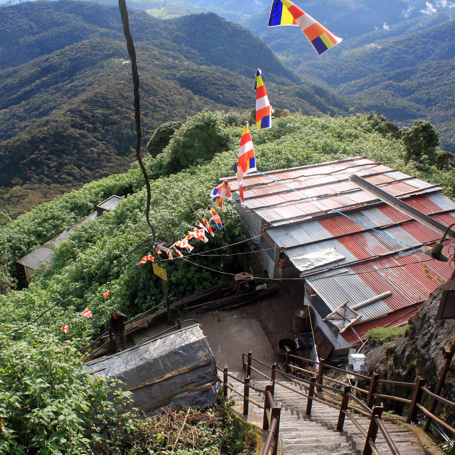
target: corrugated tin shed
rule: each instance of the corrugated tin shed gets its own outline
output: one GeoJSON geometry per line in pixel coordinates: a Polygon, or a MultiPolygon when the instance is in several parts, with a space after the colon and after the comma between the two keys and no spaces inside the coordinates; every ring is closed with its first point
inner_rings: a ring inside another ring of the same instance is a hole
{"type": "MultiPolygon", "coordinates": [[[[334,248],[344,259],[305,271],[301,274],[326,305],[329,313],[348,300],[350,307],[390,290],[393,295],[358,310],[362,317],[354,327],[368,327],[375,324],[396,324],[404,318],[394,318],[395,313],[402,315],[416,310],[434,289],[451,276],[452,269],[448,264],[435,261],[419,252],[423,244],[431,244],[440,239],[440,234],[383,202],[350,181],[349,177],[354,173],[446,226],[455,223],[455,203],[443,195],[439,186],[425,182],[364,158],[357,157],[344,160],[245,176],[244,181],[245,208],[238,209],[249,226],[262,226],[261,234],[267,238],[269,259],[262,252],[262,258],[270,262],[266,268],[276,278],[299,275],[297,258],[334,248]],[[290,265],[283,267],[277,265],[278,252],[286,255],[290,265]]],[[[233,192],[239,191],[236,177],[227,178],[233,192]]],[[[343,335],[351,340],[352,330],[343,335]]]]}

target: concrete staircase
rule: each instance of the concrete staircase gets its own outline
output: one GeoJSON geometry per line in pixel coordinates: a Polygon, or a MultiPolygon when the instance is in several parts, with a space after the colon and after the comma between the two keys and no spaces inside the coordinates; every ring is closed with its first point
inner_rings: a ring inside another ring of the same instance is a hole
{"type": "MultiPolygon", "coordinates": [[[[353,423],[346,417],[342,433],[336,430],[339,411],[323,404],[313,401],[312,412],[310,418],[305,415],[307,402],[307,398],[278,385],[275,388],[275,401],[282,404],[280,427],[281,445],[280,449],[283,455],[298,455],[302,454],[315,455],[359,455],[363,452],[365,441],[364,437],[353,423]]],[[[383,421],[401,455],[424,455],[425,453],[409,431],[383,419],[383,421]]],[[[376,446],[380,455],[385,455],[391,453],[382,435],[378,432],[376,446]]],[[[250,409],[249,414],[256,415],[256,422],[262,422],[263,410],[250,402],[250,409]]],[[[262,405],[264,401],[264,395],[250,389],[250,398],[262,405]]],[[[358,420],[364,429],[368,431],[369,419],[357,413],[358,420]]],[[[271,382],[252,380],[251,384],[258,388],[263,389],[271,382]]],[[[301,385],[285,380],[280,381],[298,390],[308,392],[301,385]]],[[[231,385],[242,394],[244,386],[236,381],[230,381],[231,385]]],[[[229,397],[239,402],[243,403],[243,398],[231,391],[229,397]]]]}

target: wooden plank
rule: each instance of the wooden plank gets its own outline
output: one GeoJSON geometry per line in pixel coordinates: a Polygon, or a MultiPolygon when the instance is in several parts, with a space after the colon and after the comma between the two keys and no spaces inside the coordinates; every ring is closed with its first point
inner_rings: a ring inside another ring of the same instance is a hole
{"type": "Polygon", "coordinates": [[[333,346],[321,329],[317,327],[314,333],[314,338],[319,358],[326,359],[329,357],[333,349],[333,346]]]}

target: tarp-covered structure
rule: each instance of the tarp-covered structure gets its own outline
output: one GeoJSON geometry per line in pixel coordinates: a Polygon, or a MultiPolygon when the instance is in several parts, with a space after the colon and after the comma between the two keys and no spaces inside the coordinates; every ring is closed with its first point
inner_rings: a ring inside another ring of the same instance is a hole
{"type": "Polygon", "coordinates": [[[108,378],[122,381],[125,385],[121,389],[133,392],[133,405],[146,413],[152,412],[164,407],[170,406],[174,409],[183,407],[202,409],[213,404],[219,384],[214,356],[206,338],[199,325],[193,325],[164,336],[150,340],[112,356],[100,358],[87,363],[85,368],[93,374],[101,374],[108,378]]]}

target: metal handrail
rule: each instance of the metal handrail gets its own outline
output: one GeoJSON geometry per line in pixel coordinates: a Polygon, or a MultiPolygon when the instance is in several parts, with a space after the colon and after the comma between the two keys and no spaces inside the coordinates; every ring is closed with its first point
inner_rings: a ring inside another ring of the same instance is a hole
{"type": "Polygon", "coordinates": [[[415,387],[415,383],[402,382],[398,381],[394,381],[382,379],[378,379],[377,381],[384,384],[387,384],[411,387],[415,387]]]}
{"type": "MultiPolygon", "coordinates": [[[[346,386],[344,391],[337,388],[322,384],[323,379],[344,385],[346,384],[322,374],[318,376],[318,383],[315,383],[314,375],[310,386],[315,389],[329,390],[338,393],[343,393],[343,401],[335,405],[326,399],[314,395],[311,387],[310,390],[310,395],[272,379],[274,385],[279,385],[300,395],[307,397],[309,403],[313,400],[336,409],[340,409],[340,416],[343,415],[347,416],[366,439],[365,443],[372,451],[367,453],[378,453],[374,442],[378,429],[383,435],[385,440],[393,455],[399,454],[387,430],[381,421],[382,407],[378,412],[374,411],[359,398],[349,392],[353,386],[346,386]],[[360,424],[349,406],[349,400],[353,400],[367,416],[370,416],[370,428],[367,432],[360,424]],[[377,425],[377,430],[371,430],[374,426],[373,423],[377,425]]],[[[261,376],[268,377],[251,365],[252,361],[265,365],[253,357],[250,352],[248,355],[248,363],[243,362],[248,371],[252,370],[258,372],[261,376]]],[[[307,386],[309,381],[304,380],[300,381],[294,377],[281,371],[276,371],[279,373],[290,378],[296,382],[307,386]]],[[[265,445],[261,455],[267,454],[271,446],[265,445]]],[[[339,429],[342,429],[344,418],[339,417],[339,429]]],[[[363,393],[371,393],[355,386],[355,389],[363,393]]],[[[311,406],[307,404],[307,413],[311,412],[311,406]]],[[[246,359],[245,358],[246,353],[242,353],[242,360],[246,359]]],[[[267,444],[272,437],[269,432],[267,444]]],[[[365,378],[371,380],[368,377],[361,375],[356,375],[365,378]]],[[[292,355],[293,359],[300,357],[292,355]]],[[[287,360],[291,356],[287,353],[287,360]]],[[[346,371],[336,368],[335,369],[345,372],[346,371]]],[[[417,402],[416,407],[421,407],[417,402]]],[[[298,370],[301,368],[293,366],[298,370]]],[[[371,394],[377,396],[380,394],[371,394]]]]}

